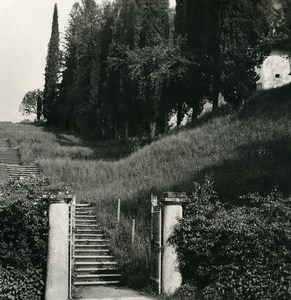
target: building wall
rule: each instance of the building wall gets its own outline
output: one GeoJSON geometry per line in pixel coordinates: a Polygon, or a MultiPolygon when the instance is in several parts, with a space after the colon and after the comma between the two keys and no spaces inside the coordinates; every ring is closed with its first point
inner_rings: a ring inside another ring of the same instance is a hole
{"type": "Polygon", "coordinates": [[[261,77],[257,83],[258,89],[267,89],[279,87],[286,84],[291,83],[290,67],[289,56],[283,53],[273,51],[270,56],[265,59],[261,67],[257,70],[261,77]]]}

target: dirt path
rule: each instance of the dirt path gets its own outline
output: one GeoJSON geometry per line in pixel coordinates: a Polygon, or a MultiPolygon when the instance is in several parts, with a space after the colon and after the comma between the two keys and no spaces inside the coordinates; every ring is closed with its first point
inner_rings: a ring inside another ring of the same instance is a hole
{"type": "Polygon", "coordinates": [[[141,295],[141,294],[133,290],[125,288],[119,287],[115,287],[102,286],[98,287],[78,287],[75,299],[90,300],[96,299],[101,300],[154,300],[155,298],[150,297],[141,295]]]}

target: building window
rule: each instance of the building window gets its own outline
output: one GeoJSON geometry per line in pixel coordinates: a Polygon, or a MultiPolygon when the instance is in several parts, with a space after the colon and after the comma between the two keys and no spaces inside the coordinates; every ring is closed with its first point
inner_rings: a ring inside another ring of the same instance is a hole
{"type": "Polygon", "coordinates": [[[275,78],[280,78],[280,74],[275,74],[275,78]]]}
{"type": "Polygon", "coordinates": [[[257,82],[257,90],[262,90],[263,89],[263,85],[260,81],[258,84],[257,82]]]}

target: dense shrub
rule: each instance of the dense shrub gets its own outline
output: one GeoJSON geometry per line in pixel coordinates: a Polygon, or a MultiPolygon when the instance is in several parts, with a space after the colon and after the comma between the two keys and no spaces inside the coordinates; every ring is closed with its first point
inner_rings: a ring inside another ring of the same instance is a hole
{"type": "Polygon", "coordinates": [[[44,281],[44,276],[43,269],[39,268],[32,268],[24,270],[14,268],[9,266],[4,268],[0,265],[0,299],[28,299],[26,300],[34,299],[43,299],[44,281]]]}
{"type": "Polygon", "coordinates": [[[212,181],[208,179],[202,186],[197,186],[193,194],[191,203],[186,207],[184,216],[175,229],[171,241],[177,248],[184,280],[193,280],[200,291],[196,293],[196,299],[274,299],[291,299],[290,281],[291,277],[291,234],[290,230],[291,212],[291,200],[284,197],[275,191],[266,197],[262,197],[257,194],[251,194],[242,198],[243,206],[235,206],[223,205],[219,200],[214,190],[212,181]]]}
{"type": "Polygon", "coordinates": [[[0,299],[17,299],[26,300],[43,299],[47,250],[48,226],[48,218],[47,216],[48,204],[41,199],[41,195],[45,181],[43,179],[29,178],[14,182],[6,183],[1,185],[0,205],[0,299]]]}

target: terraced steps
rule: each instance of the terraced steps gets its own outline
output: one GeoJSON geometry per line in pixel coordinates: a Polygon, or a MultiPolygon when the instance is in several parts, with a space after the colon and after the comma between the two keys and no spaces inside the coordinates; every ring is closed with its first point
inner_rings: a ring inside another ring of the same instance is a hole
{"type": "Polygon", "coordinates": [[[3,164],[19,164],[21,163],[19,151],[20,150],[16,149],[9,148],[5,146],[0,147],[0,163],[3,164]]]}
{"type": "Polygon", "coordinates": [[[103,231],[99,227],[96,221],[96,219],[89,204],[77,204],[75,211],[75,228],[74,251],[74,263],[76,274],[74,285],[77,286],[89,286],[112,285],[120,283],[121,274],[118,271],[117,263],[111,254],[109,249],[108,240],[105,236],[103,231]]]}
{"type": "Polygon", "coordinates": [[[36,176],[40,175],[40,172],[38,167],[34,165],[26,165],[28,166],[21,165],[21,159],[20,155],[19,150],[18,148],[11,148],[8,140],[4,138],[0,138],[0,165],[4,165],[7,172],[10,180],[15,180],[19,178],[20,177],[32,176],[32,175],[36,176]]]}
{"type": "Polygon", "coordinates": [[[0,138],[0,147],[3,148],[1,147],[6,148],[10,148],[9,141],[8,140],[4,138],[0,138]]]}
{"type": "Polygon", "coordinates": [[[40,175],[40,172],[38,167],[33,165],[29,166],[16,165],[12,164],[14,165],[6,165],[6,169],[11,180],[12,179],[16,179],[20,177],[31,176],[36,176],[40,175]]]}

